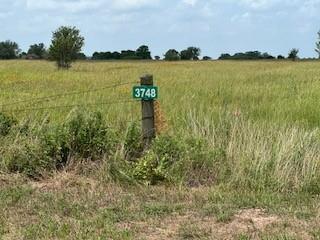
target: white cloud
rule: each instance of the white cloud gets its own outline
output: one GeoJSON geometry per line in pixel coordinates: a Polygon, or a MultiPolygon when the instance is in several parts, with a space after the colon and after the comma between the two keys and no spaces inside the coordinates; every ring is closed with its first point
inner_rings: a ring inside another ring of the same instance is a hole
{"type": "Polygon", "coordinates": [[[71,0],[40,0],[42,1],[36,0],[26,0],[26,3],[27,9],[32,10],[56,10],[65,11],[76,12],[89,9],[94,9],[100,7],[103,2],[102,0],[91,1],[89,0],[77,0],[79,1],[71,0]]]}
{"type": "Polygon", "coordinates": [[[193,6],[197,4],[196,3],[199,1],[197,0],[183,0],[183,4],[184,2],[185,4],[193,6]]]}
{"type": "Polygon", "coordinates": [[[310,17],[314,17],[319,16],[320,8],[320,0],[307,0],[309,1],[305,1],[302,5],[301,3],[300,10],[300,12],[305,15],[310,17]]]}
{"type": "Polygon", "coordinates": [[[146,6],[151,6],[159,2],[159,0],[93,0],[95,1],[89,0],[32,0],[25,0],[26,2],[27,9],[32,10],[57,10],[64,11],[75,12],[93,9],[104,9],[108,10],[113,9],[125,10],[127,9],[138,8],[146,6]]]}
{"type": "Polygon", "coordinates": [[[138,8],[148,6],[153,6],[155,5],[160,1],[156,0],[113,0],[112,3],[113,7],[117,8],[122,9],[138,8]]]}
{"type": "Polygon", "coordinates": [[[249,12],[247,12],[245,13],[240,15],[236,15],[231,18],[231,22],[246,21],[250,19],[251,15],[249,12]]]}
{"type": "Polygon", "coordinates": [[[278,2],[280,1],[278,0],[241,0],[241,1],[243,4],[248,6],[254,9],[264,9],[268,8],[272,6],[278,2]]]}

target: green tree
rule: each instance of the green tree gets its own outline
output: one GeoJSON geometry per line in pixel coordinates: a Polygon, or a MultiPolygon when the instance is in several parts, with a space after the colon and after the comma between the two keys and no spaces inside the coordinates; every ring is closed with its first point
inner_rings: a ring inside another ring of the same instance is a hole
{"type": "Polygon", "coordinates": [[[52,41],[51,45],[49,49],[49,54],[51,59],[56,61],[59,68],[69,68],[72,62],[76,60],[81,50],[84,45],[84,37],[80,36],[80,31],[75,27],[62,26],[56,30],[53,34],[52,41]]]}
{"type": "Polygon", "coordinates": [[[47,57],[47,51],[44,44],[42,43],[38,43],[40,44],[34,44],[30,46],[27,54],[32,54],[36,55],[39,59],[43,59],[47,57]]]}
{"type": "Polygon", "coordinates": [[[208,61],[213,59],[209,56],[205,56],[201,59],[204,61],[208,61]]]}
{"type": "Polygon", "coordinates": [[[298,59],[298,57],[299,49],[294,48],[291,50],[290,51],[288,55],[288,59],[290,59],[294,61],[298,59]]]}
{"type": "Polygon", "coordinates": [[[192,52],[186,49],[187,50],[183,50],[180,52],[181,60],[192,60],[193,56],[192,57],[192,52]]]}
{"type": "Polygon", "coordinates": [[[130,50],[122,50],[121,53],[121,59],[128,60],[136,60],[140,58],[136,55],[136,51],[130,50]]]}
{"type": "Polygon", "coordinates": [[[201,55],[201,49],[197,47],[190,47],[186,50],[190,52],[192,59],[193,60],[198,60],[200,55],[201,55]]]}
{"type": "Polygon", "coordinates": [[[84,53],[80,52],[82,53],[78,53],[77,56],[77,60],[86,60],[87,58],[87,57],[84,53]]]}
{"type": "Polygon", "coordinates": [[[228,53],[224,53],[220,55],[222,56],[219,57],[219,60],[227,60],[232,59],[232,56],[228,53]]]}
{"type": "Polygon", "coordinates": [[[14,59],[18,57],[19,55],[20,50],[18,44],[9,40],[2,42],[0,42],[0,59],[14,59]]]}
{"type": "Polygon", "coordinates": [[[318,53],[319,57],[320,60],[320,30],[318,33],[318,39],[316,43],[316,47],[315,51],[318,53]]]}
{"type": "Polygon", "coordinates": [[[180,60],[180,55],[178,51],[174,49],[170,49],[165,53],[164,57],[165,57],[164,59],[168,61],[176,61],[180,60]]]}
{"type": "Polygon", "coordinates": [[[148,59],[146,60],[152,59],[151,54],[151,53],[148,46],[144,45],[140,46],[136,51],[136,56],[142,59],[148,59]]]}
{"type": "Polygon", "coordinates": [[[185,50],[181,51],[180,55],[182,60],[198,60],[201,53],[201,49],[196,47],[190,47],[185,50]]]}

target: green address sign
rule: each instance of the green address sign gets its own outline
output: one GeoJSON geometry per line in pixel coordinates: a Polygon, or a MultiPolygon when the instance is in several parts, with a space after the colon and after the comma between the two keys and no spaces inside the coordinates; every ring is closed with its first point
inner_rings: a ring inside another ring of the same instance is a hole
{"type": "Polygon", "coordinates": [[[133,98],[136,99],[149,100],[153,100],[158,98],[158,87],[154,86],[136,86],[134,87],[133,88],[133,98]]]}

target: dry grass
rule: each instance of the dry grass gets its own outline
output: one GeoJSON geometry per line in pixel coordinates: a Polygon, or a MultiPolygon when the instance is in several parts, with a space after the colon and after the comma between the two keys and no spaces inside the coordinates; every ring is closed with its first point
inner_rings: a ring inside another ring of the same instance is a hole
{"type": "Polygon", "coordinates": [[[278,236],[289,236],[293,239],[318,239],[319,235],[320,223],[319,198],[306,200],[304,196],[294,195],[282,199],[281,195],[273,195],[273,200],[255,193],[244,192],[240,195],[232,190],[214,188],[184,189],[160,187],[137,187],[123,188],[114,184],[104,184],[96,179],[65,172],[41,182],[24,181],[22,177],[16,176],[14,181],[8,176],[0,176],[4,181],[12,183],[1,186],[0,192],[0,210],[2,214],[0,218],[0,239],[7,239],[244,239],[267,239],[285,239],[278,236]],[[221,196],[219,200],[215,199],[217,195],[221,196]],[[308,212],[299,213],[303,209],[308,212]]]}

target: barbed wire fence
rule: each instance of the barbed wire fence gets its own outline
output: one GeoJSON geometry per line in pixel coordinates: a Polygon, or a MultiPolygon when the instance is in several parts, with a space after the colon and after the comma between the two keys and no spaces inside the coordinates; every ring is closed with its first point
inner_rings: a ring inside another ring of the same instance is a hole
{"type": "MultiPolygon", "coordinates": [[[[103,87],[88,89],[89,90],[74,91],[59,93],[47,96],[34,97],[2,104],[0,104],[0,112],[9,114],[12,113],[19,113],[24,112],[24,113],[40,111],[46,110],[65,109],[72,109],[82,107],[104,106],[111,105],[115,105],[135,103],[138,101],[130,99],[128,97],[124,98],[119,98],[111,101],[107,101],[95,102],[83,104],[68,104],[55,106],[33,107],[26,107],[20,105],[31,104],[40,104],[49,101],[59,99],[66,97],[86,94],[90,93],[99,92],[106,90],[111,90],[113,91],[118,88],[124,86],[129,86],[137,83],[137,81],[129,81],[127,82],[123,82],[115,84],[108,85],[103,87]]],[[[135,121],[141,120],[142,119],[132,117],[129,121],[124,121],[129,123],[135,121]]],[[[132,108],[130,113],[133,113],[132,108]]]]}
{"type": "MultiPolygon", "coordinates": [[[[137,102],[136,100],[130,99],[128,97],[122,98],[117,98],[111,101],[105,101],[82,104],[69,104],[54,106],[28,107],[22,105],[29,104],[40,104],[50,100],[60,99],[65,97],[97,92],[107,90],[114,90],[122,86],[127,86],[139,83],[136,81],[129,81],[115,84],[108,85],[103,87],[87,89],[88,90],[75,91],[53,94],[54,95],[45,96],[33,97],[7,103],[0,104],[0,112],[5,113],[15,113],[26,112],[26,113],[46,110],[65,109],[71,109],[79,107],[87,107],[108,105],[112,105],[127,104],[137,102]]],[[[141,121],[142,125],[142,135],[146,148],[152,140],[156,135],[155,117],[155,113],[154,98],[148,99],[141,98],[142,108],[142,117],[134,119],[132,115],[131,121],[125,121],[131,123],[137,121],[141,121]]],[[[147,87],[145,86],[153,87],[153,75],[145,75],[140,78],[140,83],[142,88],[147,87]]],[[[132,107],[130,112],[133,113],[132,107]]]]}

